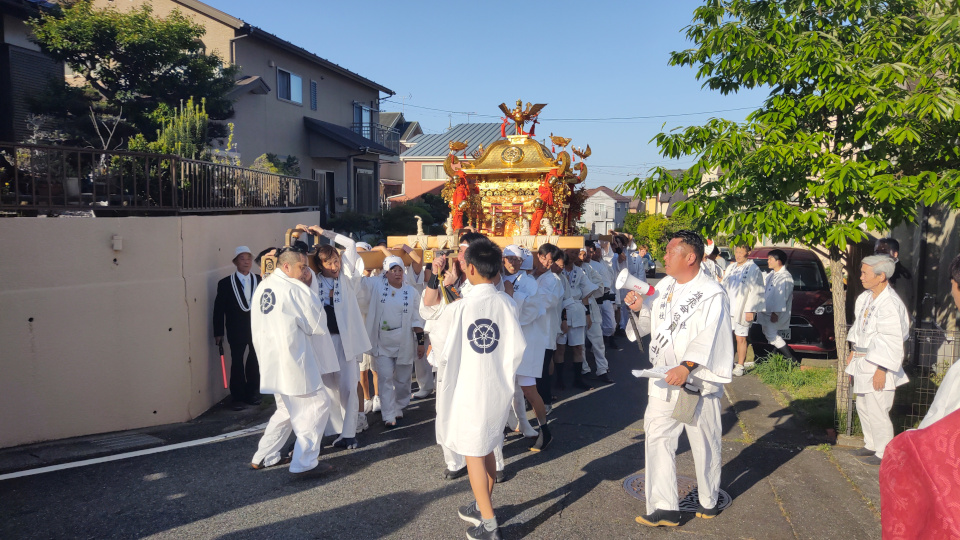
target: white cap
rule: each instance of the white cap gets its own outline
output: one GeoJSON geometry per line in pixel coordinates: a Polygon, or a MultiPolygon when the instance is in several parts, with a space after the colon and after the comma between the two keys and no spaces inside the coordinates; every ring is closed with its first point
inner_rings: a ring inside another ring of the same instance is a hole
{"type": "Polygon", "coordinates": [[[240,254],[247,253],[252,255],[252,253],[249,247],[245,246],[238,246],[235,250],[235,254],[234,259],[236,259],[240,254]]]}
{"type": "Polygon", "coordinates": [[[362,248],[368,251],[372,250],[372,246],[368,243],[364,242],[358,242],[354,245],[358,248],[362,248]]]}
{"type": "Polygon", "coordinates": [[[706,242],[704,252],[705,256],[709,256],[715,252],[717,248],[714,242],[713,241],[708,239],[706,242]]]}
{"type": "Polygon", "coordinates": [[[518,246],[513,244],[506,246],[503,250],[503,257],[509,257],[507,256],[517,257],[522,259],[524,256],[522,249],[518,246]]]}
{"type": "Polygon", "coordinates": [[[520,270],[533,270],[533,257],[532,253],[528,252],[524,256],[523,261],[521,265],[520,270]]]}
{"type": "Polygon", "coordinates": [[[405,266],[402,259],[400,257],[391,255],[385,258],[383,262],[383,267],[384,271],[389,271],[393,267],[397,265],[403,267],[405,266]]]}
{"type": "Polygon", "coordinates": [[[587,250],[587,248],[585,247],[583,247],[578,251],[582,252],[586,252],[587,250]]]}

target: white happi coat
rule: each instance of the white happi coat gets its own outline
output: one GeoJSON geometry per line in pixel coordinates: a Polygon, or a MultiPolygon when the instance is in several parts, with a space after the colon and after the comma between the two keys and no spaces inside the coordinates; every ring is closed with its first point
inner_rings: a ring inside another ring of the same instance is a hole
{"type": "Polygon", "coordinates": [[[622,265],[628,269],[630,275],[631,275],[646,282],[646,269],[644,265],[645,259],[641,258],[638,252],[632,251],[627,254],[626,260],[622,265]]]}
{"type": "Polygon", "coordinates": [[[401,319],[399,353],[396,363],[400,365],[407,365],[412,364],[417,356],[417,344],[413,328],[423,328],[424,322],[419,313],[421,301],[421,295],[411,284],[405,283],[398,289],[389,284],[385,276],[362,277],[359,297],[359,301],[368,305],[365,326],[371,346],[370,354],[375,356],[379,342],[380,328],[387,295],[393,292],[398,295],[403,295],[404,303],[401,319]]]}
{"type": "MultiPolygon", "coordinates": [[[[517,370],[517,375],[538,378],[542,376],[543,361],[548,339],[556,339],[556,335],[550,335],[547,328],[548,322],[546,317],[548,313],[553,311],[552,303],[556,299],[547,294],[540,294],[538,280],[524,271],[519,271],[513,281],[514,285],[514,293],[512,298],[517,305],[518,320],[526,341],[526,347],[523,352],[522,362],[517,370]]],[[[511,275],[503,278],[510,279],[511,275]]]]}
{"type": "Polygon", "coordinates": [[[701,263],[701,270],[708,275],[717,281],[720,282],[723,277],[723,271],[718,264],[714,261],[704,257],[701,263]]]}
{"type": "Polygon", "coordinates": [[[743,265],[733,264],[728,265],[723,275],[722,284],[729,297],[730,303],[730,312],[734,323],[746,326],[751,324],[744,315],[749,312],[755,313],[764,311],[764,281],[762,272],[752,260],[747,260],[743,265]]]}
{"type": "MultiPolygon", "coordinates": [[[[702,395],[722,395],[722,385],[731,381],[734,347],[730,335],[732,331],[728,295],[717,282],[701,271],[687,284],[679,285],[674,278],[667,276],[656,285],[654,295],[645,298],[638,319],[639,337],[630,324],[625,331],[631,341],[652,333],[650,349],[650,357],[654,367],[665,366],[672,368],[684,361],[694,361],[698,366],[687,381],[702,389],[702,395]]],[[[650,379],[648,394],[664,401],[672,401],[679,388],[667,384],[664,379],[650,379]]]]}
{"type": "Polygon", "coordinates": [[[765,277],[765,284],[764,301],[765,311],[759,314],[759,320],[764,327],[779,330],[784,330],[790,328],[794,283],[794,277],[784,265],[779,271],[770,271],[765,277]],[[778,313],[778,322],[773,322],[769,316],[773,313],[778,313]]]}
{"type": "MultiPolygon", "coordinates": [[[[324,230],[324,236],[344,247],[341,257],[341,270],[339,276],[334,280],[332,302],[336,316],[338,328],[344,351],[345,358],[349,361],[359,360],[360,355],[369,351],[371,347],[369,336],[365,328],[364,316],[361,311],[358,298],[363,277],[364,263],[357,253],[355,241],[345,236],[324,230]]],[[[329,294],[324,287],[324,281],[319,276],[315,276],[313,283],[314,290],[322,299],[329,294]]]]}
{"type": "Polygon", "coordinates": [[[556,350],[556,340],[560,334],[561,320],[561,314],[566,287],[564,278],[548,270],[536,278],[538,289],[537,295],[547,301],[547,307],[545,315],[537,321],[536,329],[544,329],[545,349],[556,350]]]}
{"type": "Polygon", "coordinates": [[[583,270],[589,281],[595,285],[597,289],[591,294],[591,300],[586,307],[593,323],[601,323],[601,316],[599,304],[593,299],[602,295],[604,285],[602,276],[596,270],[593,265],[583,264],[580,268],[583,270]]]}
{"type": "Polygon", "coordinates": [[[568,273],[566,269],[561,272],[561,276],[565,284],[565,290],[562,308],[567,311],[567,323],[569,327],[585,327],[586,323],[587,307],[583,305],[582,298],[592,297],[597,290],[597,286],[591,282],[581,268],[574,265],[573,270],[568,273]]]}
{"type": "Polygon", "coordinates": [[[854,377],[854,393],[863,394],[874,392],[873,377],[879,365],[887,369],[885,386],[882,390],[892,390],[909,381],[902,367],[904,352],[903,344],[909,337],[909,321],[906,308],[894,290],[888,284],[875,299],[869,290],[862,293],[857,299],[855,305],[855,321],[848,334],[848,340],[854,347],[854,357],[844,372],[854,377]]]}
{"type": "Polygon", "coordinates": [[[492,284],[475,285],[463,299],[450,305],[444,314],[444,319],[449,318],[449,331],[445,345],[438,358],[436,418],[437,443],[460,455],[481,457],[491,453],[503,440],[503,432],[514,397],[516,372],[522,360],[525,342],[517,317],[515,302],[506,293],[498,292],[492,284]]]}
{"type": "Polygon", "coordinates": [[[303,282],[289,277],[279,269],[264,280],[254,293],[251,312],[251,326],[254,346],[258,353],[260,368],[260,393],[299,396],[314,393],[323,386],[321,374],[339,371],[339,365],[335,354],[316,354],[320,348],[333,351],[333,343],[327,331],[326,316],[319,298],[303,282]]]}
{"type": "Polygon", "coordinates": [[[955,362],[948,371],[937,391],[935,397],[922,421],[918,427],[922,429],[928,427],[946,416],[960,409],[960,362],[955,362]]]}

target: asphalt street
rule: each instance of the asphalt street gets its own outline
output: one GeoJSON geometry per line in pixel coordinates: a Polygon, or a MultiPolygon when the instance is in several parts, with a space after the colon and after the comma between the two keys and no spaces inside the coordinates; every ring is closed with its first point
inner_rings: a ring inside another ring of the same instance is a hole
{"type": "MultiPolygon", "coordinates": [[[[0,538],[462,538],[467,525],[456,516],[457,507],[473,500],[466,477],[449,482],[441,478],[444,466],[434,435],[434,399],[412,403],[397,429],[384,431],[378,414],[369,415],[374,427],[358,436],[364,447],[356,450],[325,449],[321,458],[334,467],[333,473],[313,479],[296,479],[282,467],[254,472],[248,464],[257,444],[257,435],[123,460],[9,480],[0,481],[0,538]]],[[[775,400],[760,382],[748,375],[730,384],[724,405],[723,486],[734,502],[716,520],[690,519],[675,529],[646,529],[633,521],[645,506],[623,489],[624,479],[643,470],[643,423],[646,382],[631,377],[630,370],[646,367],[646,356],[623,338],[624,351],[609,354],[615,383],[584,392],[562,391],[550,419],[556,439],[542,454],[528,452],[529,443],[517,435],[508,435],[505,447],[507,479],[495,489],[494,500],[504,538],[634,538],[681,534],[707,538],[880,538],[878,507],[839,467],[836,458],[775,400]]],[[[166,442],[210,436],[238,427],[202,420],[153,432],[166,442]]],[[[678,454],[679,474],[695,477],[689,446],[683,436],[678,454]]],[[[270,409],[214,413],[245,415],[244,425],[267,420],[270,409]]]]}

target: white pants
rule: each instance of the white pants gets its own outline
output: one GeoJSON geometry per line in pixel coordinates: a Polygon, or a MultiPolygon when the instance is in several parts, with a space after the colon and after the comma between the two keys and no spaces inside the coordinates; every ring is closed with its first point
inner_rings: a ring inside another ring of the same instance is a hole
{"type": "Polygon", "coordinates": [[[696,425],[692,426],[679,422],[671,417],[676,404],[678,392],[673,392],[674,398],[672,403],[650,396],[644,416],[645,460],[645,484],[646,510],[648,515],[658,509],[679,511],[676,468],[676,452],[681,431],[685,429],[694,459],[700,504],[706,508],[714,508],[718,500],[721,471],[721,431],[720,396],[705,396],[701,398],[696,411],[696,425]]]}
{"type": "Polygon", "coordinates": [[[382,419],[386,422],[394,422],[401,410],[409,404],[411,396],[411,383],[413,364],[397,364],[397,359],[383,356],[375,356],[374,361],[374,368],[377,373],[380,393],[382,419]]]}
{"type": "MultiPolygon", "coordinates": [[[[515,393],[512,405],[512,410],[513,414],[518,420],[520,431],[525,437],[535,431],[529,421],[525,405],[525,400],[522,387],[520,383],[522,377],[525,383],[534,382],[526,386],[532,386],[536,392],[536,379],[528,377],[517,376],[515,387],[515,393]]],[[[512,424],[510,427],[513,428],[512,424]]]]}
{"type": "Polygon", "coordinates": [[[865,448],[875,452],[878,458],[882,458],[886,446],[892,439],[894,435],[893,425],[889,414],[893,405],[895,390],[882,390],[863,394],[856,394],[856,407],[863,431],[865,448]]]}
{"type": "Polygon", "coordinates": [[[420,391],[433,391],[435,387],[433,368],[428,361],[425,354],[424,358],[417,357],[414,361],[414,366],[416,377],[420,391]]]}
{"type": "MultiPolygon", "coordinates": [[[[592,320],[592,324],[586,329],[586,339],[590,341],[596,364],[596,373],[598,376],[607,373],[608,369],[608,362],[605,356],[605,345],[603,339],[603,331],[599,322],[592,320]]],[[[589,365],[584,361],[582,370],[584,374],[589,372],[589,365]]]]}
{"type": "Polygon", "coordinates": [[[776,323],[769,322],[760,324],[765,338],[769,344],[779,349],[787,345],[785,341],[778,333],[779,328],[776,325],[776,323]]]}
{"type": "Polygon", "coordinates": [[[358,362],[354,359],[346,359],[343,350],[340,335],[334,333],[332,337],[338,356],[340,370],[333,378],[337,385],[339,398],[339,403],[343,420],[342,428],[340,435],[344,438],[355,438],[359,407],[359,396],[358,392],[359,372],[358,362]]]}
{"type": "Polygon", "coordinates": [[[615,319],[615,313],[612,301],[606,300],[600,306],[602,325],[601,327],[603,336],[610,336],[614,334],[616,328],[615,319]]]}
{"type": "Polygon", "coordinates": [[[262,462],[267,466],[276,464],[281,458],[280,453],[291,432],[297,436],[289,471],[293,473],[305,472],[316,467],[321,449],[322,431],[327,422],[330,406],[330,399],[324,390],[306,395],[290,396],[275,393],[277,410],[271,417],[259,442],[257,451],[251,462],[257,464],[262,462]]]}
{"type": "MultiPolygon", "coordinates": [[[[449,471],[458,471],[466,466],[466,461],[464,457],[441,445],[445,463],[449,471]]],[[[503,446],[503,441],[501,440],[500,444],[494,449],[494,453],[496,464],[496,471],[504,471],[503,446]]]]}

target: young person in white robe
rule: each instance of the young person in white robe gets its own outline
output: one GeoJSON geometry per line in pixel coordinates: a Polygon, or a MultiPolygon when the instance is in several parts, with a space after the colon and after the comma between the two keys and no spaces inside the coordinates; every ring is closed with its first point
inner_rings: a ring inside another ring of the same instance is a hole
{"type": "Polygon", "coordinates": [[[789,360],[799,364],[800,361],[793,353],[779,332],[790,329],[794,284],[794,277],[785,265],[788,256],[783,250],[775,249],[768,253],[768,266],[770,270],[765,277],[765,286],[764,299],[765,311],[759,314],[759,321],[765,338],[779,353],[789,360]]]}
{"type": "Polygon", "coordinates": [[[561,324],[561,334],[557,340],[557,347],[553,357],[555,366],[556,387],[564,390],[563,372],[566,348],[571,347],[573,356],[573,387],[588,390],[592,388],[583,378],[582,365],[585,354],[584,348],[586,329],[593,322],[588,311],[588,306],[593,300],[598,289],[587,277],[583,270],[574,264],[579,255],[579,250],[566,250],[563,254],[563,269],[561,273],[565,289],[562,307],[561,324]]]}
{"type": "MultiPolygon", "coordinates": [[[[461,289],[469,289],[465,274],[461,269],[466,267],[464,252],[471,242],[487,238],[482,234],[470,232],[462,235],[456,258],[442,254],[436,255],[432,266],[430,279],[425,283],[426,287],[421,301],[420,310],[421,317],[425,320],[424,329],[430,340],[429,362],[439,370],[439,357],[444,347],[452,319],[445,316],[461,298],[461,289]]],[[[466,461],[464,456],[441,444],[441,448],[446,467],[442,476],[443,480],[454,480],[466,474],[466,461]]],[[[503,458],[502,442],[494,450],[496,481],[501,483],[505,478],[505,463],[503,458]]],[[[438,401],[436,405],[438,412],[438,416],[442,416],[440,409],[444,404],[438,401]]],[[[502,282],[497,284],[498,290],[502,290],[502,282]]]]}
{"type": "Polygon", "coordinates": [[[707,240],[705,247],[705,256],[701,264],[702,270],[707,274],[720,282],[723,277],[723,270],[720,265],[716,262],[716,258],[719,254],[719,250],[716,245],[712,240],[707,240]]]}
{"type": "Polygon", "coordinates": [[[494,283],[501,269],[502,255],[500,248],[487,238],[470,243],[465,254],[466,266],[464,270],[472,286],[461,301],[455,302],[444,317],[450,317],[450,326],[445,345],[439,357],[436,431],[438,443],[466,457],[468,474],[475,502],[459,508],[459,516],[474,526],[467,530],[467,538],[488,539],[500,538],[492,503],[492,495],[496,481],[494,449],[503,443],[503,430],[514,395],[516,372],[522,361],[525,342],[517,316],[516,304],[508,294],[498,291],[494,283]]]}
{"type": "MultiPolygon", "coordinates": [[[[929,426],[960,408],[960,361],[955,361],[947,372],[936,393],[933,401],[918,428],[925,428],[929,426]]],[[[960,310],[960,254],[952,262],[949,268],[952,297],[956,307],[960,310]]]]}
{"type": "Polygon", "coordinates": [[[538,287],[538,295],[542,295],[549,303],[543,318],[539,320],[540,328],[545,329],[545,347],[543,365],[541,376],[537,381],[537,391],[544,403],[545,415],[551,412],[553,399],[552,392],[552,380],[555,370],[555,365],[553,360],[557,346],[557,339],[561,332],[561,316],[565,289],[564,280],[559,276],[562,271],[563,251],[554,245],[547,243],[540,246],[537,251],[536,256],[537,263],[534,268],[532,275],[536,278],[538,287]]]}
{"type": "Polygon", "coordinates": [[[733,376],[743,376],[745,367],[748,344],[747,338],[750,327],[757,319],[757,313],[764,311],[764,281],[763,274],[754,262],[746,257],[751,249],[746,245],[739,245],[734,247],[735,264],[729,264],[724,272],[721,284],[729,296],[733,330],[736,342],[736,365],[733,369],[733,376]]]}
{"type": "Polygon", "coordinates": [[[603,250],[598,246],[594,244],[587,249],[590,256],[589,263],[602,278],[602,289],[598,295],[601,318],[601,327],[603,339],[607,348],[611,350],[619,350],[613,342],[612,337],[616,329],[614,304],[616,297],[614,290],[614,282],[616,274],[612,270],[609,261],[603,257],[603,250]]]}
{"type": "MultiPolygon", "coordinates": [[[[510,245],[503,249],[503,263],[502,278],[505,291],[516,302],[518,313],[518,321],[526,340],[522,361],[517,371],[516,388],[513,403],[513,413],[518,419],[519,429],[525,437],[537,439],[529,449],[538,452],[543,450],[551,443],[552,435],[547,425],[545,404],[538,392],[537,383],[543,372],[544,353],[550,340],[548,313],[552,313],[555,296],[545,291],[541,295],[537,279],[523,270],[524,254],[518,246],[510,245]],[[529,402],[537,420],[540,431],[534,430],[529,421],[524,403],[524,398],[529,402]]],[[[527,255],[530,259],[532,265],[532,255],[527,255]]]]}
{"type": "Polygon", "coordinates": [[[879,466],[886,447],[895,434],[889,414],[893,404],[896,387],[909,382],[903,369],[904,343],[909,337],[909,321],[906,308],[889,283],[889,277],[895,273],[895,260],[887,255],[874,255],[862,259],[860,279],[865,291],[856,299],[853,325],[847,335],[852,348],[846,360],[847,366],[845,372],[853,377],[853,391],[856,396],[856,407],[864,434],[864,447],[853,453],[865,464],[879,466]]]}
{"type": "Polygon", "coordinates": [[[649,399],[644,416],[646,514],[636,518],[636,522],[649,526],[677,526],[680,521],[675,459],[679,435],[685,430],[693,454],[699,498],[697,517],[709,519],[719,515],[718,500],[721,471],[721,401],[724,384],[731,381],[733,345],[730,336],[732,322],[727,294],[716,281],[701,271],[703,241],[697,233],[690,231],[677,231],[668,243],[664,257],[665,277],[656,286],[653,296],[641,297],[631,290],[625,299],[631,310],[639,313],[637,323],[641,336],[637,336],[631,324],[627,329],[628,338],[634,340],[651,333],[649,354],[653,366],[669,368],[664,379],[649,379],[648,389],[649,399]],[[692,412],[692,416],[682,417],[684,412],[692,412]]]}
{"type": "Polygon", "coordinates": [[[414,359],[425,354],[423,322],[419,315],[420,294],[411,284],[405,283],[404,266],[402,258],[392,255],[384,258],[382,276],[362,278],[358,302],[368,305],[365,325],[370,341],[374,367],[378,377],[381,402],[381,413],[386,428],[396,427],[397,418],[403,418],[402,409],[409,404],[411,397],[411,382],[414,359]]]}
{"type": "MultiPolygon", "coordinates": [[[[579,257],[574,259],[574,265],[581,269],[590,281],[596,288],[587,307],[591,323],[586,329],[585,337],[590,344],[594,356],[596,367],[595,377],[605,383],[613,383],[608,374],[609,366],[606,356],[606,348],[607,340],[603,334],[602,323],[601,304],[603,300],[604,283],[603,278],[594,265],[599,264],[591,260],[590,248],[581,248],[579,257]]],[[[589,363],[585,361],[582,365],[581,373],[588,376],[591,372],[589,363]]]]}
{"type": "Polygon", "coordinates": [[[312,288],[320,298],[327,316],[327,323],[339,364],[339,370],[335,378],[338,400],[341,408],[342,426],[338,439],[334,441],[334,447],[357,448],[356,433],[365,430],[368,424],[360,403],[359,384],[360,371],[358,364],[363,354],[369,351],[371,346],[358,301],[358,296],[364,265],[358,254],[355,241],[345,236],[314,226],[298,225],[300,229],[315,235],[323,237],[344,248],[342,256],[333,245],[319,246],[315,262],[322,272],[316,278],[312,288]]]}
{"type": "MultiPolygon", "coordinates": [[[[360,372],[360,384],[364,398],[363,407],[363,412],[367,414],[380,411],[379,388],[376,373],[372,368],[372,356],[368,353],[364,353],[361,358],[358,364],[360,372]]],[[[363,242],[356,242],[355,246],[358,252],[371,251],[372,247],[369,243],[363,242]]],[[[368,304],[360,303],[361,314],[365,322],[368,304]]],[[[370,270],[364,269],[362,273],[362,277],[370,277],[372,274],[370,270]]]]}
{"type": "Polygon", "coordinates": [[[277,410],[269,421],[252,460],[252,467],[260,468],[283,464],[289,461],[291,474],[320,473],[333,469],[327,464],[320,464],[321,439],[330,413],[331,401],[324,388],[323,374],[339,370],[335,355],[321,353],[334,349],[327,327],[326,314],[319,299],[302,280],[309,279],[310,273],[305,253],[284,248],[279,253],[276,270],[261,283],[252,298],[251,322],[253,341],[260,353],[260,368],[261,392],[275,394],[277,410]],[[281,458],[281,451],[291,431],[297,436],[291,458],[281,458]]]}

